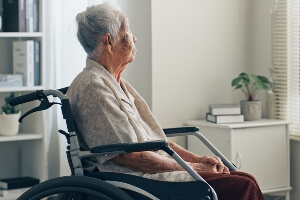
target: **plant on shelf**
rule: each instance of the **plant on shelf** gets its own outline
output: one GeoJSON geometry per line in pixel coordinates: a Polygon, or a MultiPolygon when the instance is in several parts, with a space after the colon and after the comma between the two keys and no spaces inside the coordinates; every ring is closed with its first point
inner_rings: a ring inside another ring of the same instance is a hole
{"type": "Polygon", "coordinates": [[[18,107],[14,106],[14,107],[9,105],[9,100],[14,97],[14,93],[11,93],[10,96],[6,97],[5,98],[5,105],[2,106],[2,113],[0,116],[0,135],[10,136],[15,135],[18,133],[19,129],[19,124],[18,120],[21,114],[21,113],[18,107]]]}
{"type": "Polygon", "coordinates": [[[17,106],[10,106],[9,104],[9,100],[12,98],[14,98],[14,93],[11,93],[10,96],[6,97],[5,98],[5,105],[2,106],[2,112],[4,112],[6,114],[12,114],[19,113],[20,110],[19,109],[17,106]]]}
{"type": "Polygon", "coordinates": [[[239,76],[233,79],[231,84],[234,89],[234,90],[241,89],[242,91],[245,95],[248,101],[254,101],[259,90],[272,90],[273,86],[273,83],[269,79],[264,76],[254,75],[249,76],[247,73],[240,73],[239,76]]]}
{"type": "Polygon", "coordinates": [[[257,100],[256,101],[256,96],[259,91],[262,90],[272,90],[273,86],[273,82],[264,76],[257,75],[253,75],[249,76],[248,74],[243,72],[244,73],[240,73],[238,77],[234,78],[231,83],[232,87],[234,87],[234,90],[241,89],[242,91],[245,95],[247,100],[241,101],[241,112],[244,116],[245,121],[252,121],[257,120],[261,118],[261,102],[257,100]]]}

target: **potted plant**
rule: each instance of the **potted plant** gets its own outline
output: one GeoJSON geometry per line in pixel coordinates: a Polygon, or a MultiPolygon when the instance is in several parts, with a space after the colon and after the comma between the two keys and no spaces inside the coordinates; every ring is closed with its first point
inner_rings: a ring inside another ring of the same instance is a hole
{"type": "Polygon", "coordinates": [[[257,120],[261,118],[261,102],[258,100],[256,100],[256,96],[259,91],[262,90],[271,90],[273,86],[273,84],[269,79],[264,76],[254,75],[249,76],[247,73],[240,73],[239,76],[233,79],[231,84],[234,89],[235,90],[239,89],[245,94],[246,98],[246,100],[241,101],[241,111],[246,121],[250,121],[257,120]]]}
{"type": "Polygon", "coordinates": [[[11,93],[10,96],[6,97],[5,98],[5,105],[2,106],[2,112],[0,116],[0,135],[7,135],[7,136],[11,135],[15,135],[18,133],[19,129],[19,124],[18,120],[21,114],[21,113],[18,107],[9,105],[9,100],[14,97],[14,93],[11,93]]]}

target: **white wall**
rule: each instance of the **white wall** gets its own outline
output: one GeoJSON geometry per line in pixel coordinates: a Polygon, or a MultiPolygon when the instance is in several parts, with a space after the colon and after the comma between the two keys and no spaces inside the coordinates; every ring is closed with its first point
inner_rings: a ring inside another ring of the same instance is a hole
{"type": "Polygon", "coordinates": [[[136,47],[138,51],[134,62],[129,64],[122,77],[130,83],[140,94],[144,98],[148,104],[151,109],[152,105],[152,64],[151,27],[151,1],[147,0],[119,0],[118,2],[122,10],[129,20],[131,32],[137,37],[136,47]]]}
{"type": "Polygon", "coordinates": [[[87,1],[75,0],[77,1],[71,0],[63,0],[62,3],[62,7],[63,13],[62,11],[61,32],[61,65],[59,68],[61,71],[61,75],[59,83],[60,86],[63,87],[69,86],[78,73],[82,71],[85,66],[86,60],[86,54],[77,39],[76,34],[77,27],[75,18],[78,13],[86,9],[87,5],[87,1]],[[72,3],[72,9],[63,9],[70,5],[72,3]]]}
{"type": "Polygon", "coordinates": [[[248,12],[246,0],[234,0],[228,1],[212,0],[208,1],[204,0],[166,0],[162,1],[156,0],[152,0],[152,106],[154,114],[163,127],[180,126],[187,120],[204,118],[205,114],[208,110],[208,105],[214,103],[230,103],[239,102],[242,97],[240,91],[232,92],[231,84],[231,80],[241,72],[246,70],[247,64],[247,36],[246,32],[247,28],[247,16],[248,12]]]}
{"type": "MultiPolygon", "coordinates": [[[[247,38],[247,66],[250,73],[258,75],[263,75],[270,78],[269,67],[271,67],[271,17],[270,10],[274,7],[275,0],[263,0],[265,1],[257,0],[248,0],[248,5],[247,38]]],[[[266,91],[261,91],[257,97],[262,101],[262,105],[263,117],[267,117],[266,110],[267,107],[266,102],[266,91]]]]}

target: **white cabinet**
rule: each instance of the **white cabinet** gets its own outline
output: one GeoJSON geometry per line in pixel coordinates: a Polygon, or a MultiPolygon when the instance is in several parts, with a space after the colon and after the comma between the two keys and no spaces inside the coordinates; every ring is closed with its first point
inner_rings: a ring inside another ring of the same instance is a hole
{"type": "MultiPolygon", "coordinates": [[[[19,134],[15,136],[0,136],[0,178],[4,178],[22,176],[30,176],[38,178],[42,181],[47,178],[47,168],[46,164],[47,162],[46,151],[44,147],[45,143],[44,139],[45,135],[44,128],[44,112],[38,112],[25,118],[20,126],[19,134]]],[[[40,41],[41,72],[40,77],[42,85],[30,87],[25,86],[23,87],[0,87],[0,108],[4,103],[4,97],[8,96],[13,91],[17,96],[40,89],[44,87],[45,56],[46,54],[45,50],[44,29],[45,3],[43,0],[39,0],[39,32],[0,32],[0,74],[13,74],[13,66],[12,45],[13,41],[20,40],[36,40],[40,41]]],[[[22,114],[39,105],[39,102],[34,102],[22,105],[20,107],[22,114]]]]}
{"type": "MultiPolygon", "coordinates": [[[[240,171],[244,171],[254,175],[258,182],[262,191],[264,194],[281,192],[289,198],[290,183],[289,156],[289,147],[288,124],[286,121],[263,119],[262,120],[241,123],[229,124],[216,124],[201,120],[188,121],[185,125],[196,126],[200,127],[200,132],[208,139],[232,162],[237,166],[240,171]]],[[[192,137],[188,137],[188,150],[189,150],[200,155],[212,155],[208,148],[192,137]]]]}

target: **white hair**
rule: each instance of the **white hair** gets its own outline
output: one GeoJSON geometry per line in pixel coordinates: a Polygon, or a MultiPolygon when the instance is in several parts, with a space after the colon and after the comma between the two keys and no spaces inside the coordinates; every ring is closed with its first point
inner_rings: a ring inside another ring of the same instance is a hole
{"type": "Polygon", "coordinates": [[[122,23],[121,16],[123,15],[119,6],[115,2],[109,1],[102,4],[90,6],[84,11],[76,15],[76,19],[78,27],[77,36],[79,41],[90,59],[97,60],[101,58],[103,52],[104,44],[100,42],[102,38],[105,34],[109,33],[112,39],[118,40],[118,32],[120,28],[122,23]]]}

